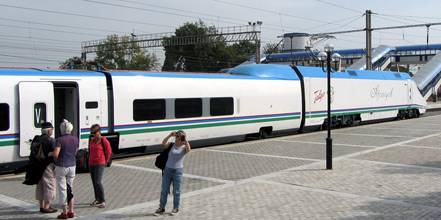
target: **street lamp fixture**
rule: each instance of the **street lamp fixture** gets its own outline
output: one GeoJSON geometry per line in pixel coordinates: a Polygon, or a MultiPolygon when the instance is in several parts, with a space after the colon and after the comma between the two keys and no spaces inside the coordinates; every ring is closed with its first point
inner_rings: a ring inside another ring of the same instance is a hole
{"type": "Polygon", "coordinates": [[[326,123],[327,127],[326,150],[326,169],[332,169],[332,148],[331,127],[332,123],[331,118],[331,72],[333,72],[331,68],[331,58],[335,65],[335,69],[337,69],[337,63],[339,63],[341,59],[341,57],[338,53],[334,53],[331,57],[331,54],[334,49],[333,45],[331,44],[326,44],[324,48],[325,51],[323,51],[318,54],[318,58],[321,63],[322,68],[323,72],[328,72],[327,73],[327,121],[326,123]],[[326,59],[326,68],[327,70],[325,71],[324,66],[323,64],[326,59]]]}

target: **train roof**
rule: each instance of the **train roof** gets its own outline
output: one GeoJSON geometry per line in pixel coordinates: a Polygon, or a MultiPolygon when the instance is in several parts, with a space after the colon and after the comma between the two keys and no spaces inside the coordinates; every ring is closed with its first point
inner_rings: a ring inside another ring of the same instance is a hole
{"type": "Polygon", "coordinates": [[[299,80],[298,76],[297,75],[291,67],[287,65],[267,64],[250,64],[246,65],[241,65],[234,68],[228,71],[230,74],[237,75],[252,76],[256,77],[273,78],[288,80],[299,80]]]}
{"type": "Polygon", "coordinates": [[[56,69],[45,69],[25,68],[0,68],[0,75],[9,76],[53,76],[74,77],[90,77],[103,76],[103,74],[98,72],[92,71],[82,70],[78,70],[56,69]]]}
{"type": "MultiPolygon", "coordinates": [[[[246,75],[258,77],[271,78],[283,79],[288,80],[294,80],[299,79],[297,75],[292,67],[287,65],[267,64],[249,64],[247,65],[242,65],[234,68],[229,71],[229,73],[237,75],[246,75]]],[[[349,69],[342,72],[333,72],[330,76],[333,78],[367,79],[390,80],[414,80],[406,73],[394,72],[378,71],[356,70],[349,70],[349,69]]],[[[322,67],[314,67],[297,66],[295,67],[303,77],[323,78],[327,78],[327,73],[323,71],[322,67]]]]}
{"type": "MultiPolygon", "coordinates": [[[[397,72],[379,71],[361,70],[357,70],[347,69],[342,72],[332,72],[331,75],[332,78],[347,78],[356,79],[389,80],[413,80],[409,74],[405,73],[397,72]]],[[[295,66],[304,77],[323,78],[327,78],[327,73],[325,73],[321,67],[315,67],[295,66]]]]}
{"type": "MultiPolygon", "coordinates": [[[[243,79],[266,80],[299,80],[299,78],[292,67],[287,65],[269,64],[249,64],[247,65],[241,65],[231,69],[225,74],[193,73],[165,72],[153,72],[131,71],[108,71],[109,74],[116,77],[121,76],[132,77],[136,76],[153,77],[158,77],[193,78],[218,79],[243,79]]],[[[74,77],[104,77],[103,73],[99,72],[84,70],[49,69],[40,69],[0,68],[0,76],[51,76],[74,77]]],[[[406,73],[381,71],[353,70],[347,69],[343,72],[333,72],[331,75],[332,78],[369,79],[390,80],[414,80],[406,73]]],[[[327,73],[325,73],[321,67],[315,67],[295,66],[295,67],[303,77],[323,78],[327,78],[327,73]]]]}
{"type": "Polygon", "coordinates": [[[112,72],[114,71],[108,73],[113,77],[148,77],[171,78],[184,78],[207,79],[234,79],[257,80],[280,80],[280,78],[261,77],[257,76],[226,73],[199,73],[177,72],[139,72],[135,71],[121,72],[112,72]]]}

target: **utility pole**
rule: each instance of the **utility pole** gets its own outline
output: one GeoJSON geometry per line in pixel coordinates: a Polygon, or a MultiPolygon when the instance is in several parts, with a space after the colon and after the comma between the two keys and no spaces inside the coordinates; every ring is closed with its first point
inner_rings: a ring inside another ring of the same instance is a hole
{"type": "Polygon", "coordinates": [[[86,53],[84,52],[82,52],[81,60],[82,62],[82,66],[83,70],[86,70],[87,68],[86,60],[87,62],[86,53]]]}
{"type": "Polygon", "coordinates": [[[257,64],[261,63],[260,60],[260,49],[261,45],[260,44],[260,40],[258,39],[254,42],[256,42],[256,62],[257,64]]]}
{"type": "Polygon", "coordinates": [[[372,44],[371,40],[372,38],[371,19],[371,14],[372,14],[371,10],[366,10],[366,70],[372,70],[372,54],[371,56],[372,50],[372,44]]]}
{"type": "MultiPolygon", "coordinates": [[[[259,64],[260,62],[260,53],[261,45],[260,38],[256,38],[255,43],[255,50],[256,48],[255,55],[255,60],[256,64],[259,64]]],[[[256,28],[256,24],[259,29],[258,33],[259,32],[260,34],[260,28],[263,22],[262,21],[259,21],[255,22],[248,22],[249,25],[252,26],[254,34],[255,33],[257,33],[256,28]]]]}
{"type": "Polygon", "coordinates": [[[427,31],[426,40],[426,44],[428,47],[429,39],[429,31],[430,25],[428,25],[430,24],[426,25],[427,31]]]}

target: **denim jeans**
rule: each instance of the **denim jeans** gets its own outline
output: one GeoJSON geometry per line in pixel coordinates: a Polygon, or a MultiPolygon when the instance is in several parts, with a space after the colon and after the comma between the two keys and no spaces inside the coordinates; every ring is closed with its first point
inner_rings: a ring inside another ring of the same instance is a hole
{"type": "Polygon", "coordinates": [[[94,190],[95,196],[95,200],[99,201],[100,203],[105,202],[104,188],[101,182],[104,170],[105,165],[90,165],[89,170],[90,168],[90,173],[94,190]]]}
{"type": "Polygon", "coordinates": [[[162,181],[162,185],[160,201],[160,207],[165,208],[167,201],[167,197],[169,193],[170,189],[170,186],[173,182],[173,209],[179,209],[180,204],[181,188],[183,172],[183,169],[181,168],[174,169],[166,167],[163,174],[162,181]]]}

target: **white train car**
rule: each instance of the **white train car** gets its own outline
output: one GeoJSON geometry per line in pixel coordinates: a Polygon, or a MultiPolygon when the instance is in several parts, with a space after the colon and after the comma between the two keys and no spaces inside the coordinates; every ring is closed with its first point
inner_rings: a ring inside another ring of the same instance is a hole
{"type": "MultiPolygon", "coordinates": [[[[7,170],[25,162],[30,152],[30,140],[36,135],[41,133],[41,122],[48,121],[55,125],[55,137],[60,135],[59,125],[64,117],[68,119],[74,124],[73,135],[77,136],[81,133],[80,128],[90,127],[91,124],[98,123],[107,126],[107,96],[106,77],[102,73],[78,71],[55,70],[19,69],[0,69],[0,170],[7,170]],[[100,105],[96,105],[99,101],[100,105]]],[[[80,144],[82,148],[87,147],[87,140],[82,140],[80,144]]]]}
{"type": "MultiPolygon", "coordinates": [[[[159,151],[162,139],[173,130],[185,129],[193,146],[197,146],[244,140],[248,136],[264,137],[276,132],[302,130],[306,127],[320,127],[326,123],[327,111],[327,86],[326,75],[321,68],[311,67],[293,67],[282,65],[259,64],[261,65],[244,65],[234,68],[226,74],[173,73],[124,71],[97,72],[91,71],[22,69],[0,69],[0,170],[10,170],[28,161],[30,139],[40,133],[41,122],[47,121],[52,122],[56,128],[55,137],[60,136],[59,125],[64,117],[74,124],[73,135],[80,137],[80,148],[87,148],[91,124],[100,124],[111,142],[114,152],[119,152],[140,149],[147,152],[159,151]]],[[[348,71],[332,73],[332,126],[341,126],[350,125],[355,121],[360,121],[399,117],[413,117],[424,113],[426,105],[411,77],[404,73],[346,70],[348,71]]]]}
{"type": "MultiPolygon", "coordinates": [[[[348,126],[357,121],[365,121],[392,118],[404,118],[415,117],[425,113],[427,103],[419,92],[415,83],[411,77],[406,73],[373,71],[351,70],[347,70],[343,72],[335,72],[331,73],[331,106],[332,126],[348,126]]],[[[296,66],[294,68],[298,74],[302,75],[304,87],[305,99],[305,126],[324,125],[327,117],[327,74],[322,71],[321,68],[296,66]]]]}
{"type": "MultiPolygon", "coordinates": [[[[243,140],[245,135],[258,133],[267,134],[275,131],[299,128],[301,111],[300,98],[297,94],[301,93],[300,82],[295,74],[288,80],[284,78],[243,75],[197,74],[165,73],[119,72],[121,73],[111,73],[113,82],[114,100],[114,132],[120,134],[119,149],[130,148],[134,146],[142,146],[153,147],[172,131],[178,129],[186,129],[189,139],[201,145],[231,140],[243,140]]],[[[264,66],[259,69],[260,74],[270,71],[284,71],[292,69],[288,66],[264,66]]]]}

